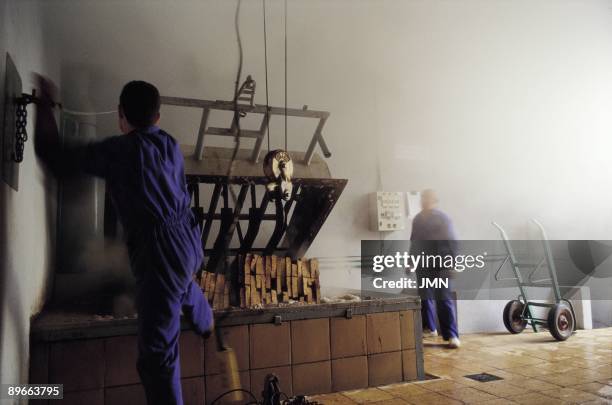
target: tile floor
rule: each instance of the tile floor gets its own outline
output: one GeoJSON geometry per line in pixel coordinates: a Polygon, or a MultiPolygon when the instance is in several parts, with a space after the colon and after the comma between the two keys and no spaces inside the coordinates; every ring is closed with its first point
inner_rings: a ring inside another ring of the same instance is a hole
{"type": "Polygon", "coordinates": [[[457,350],[447,349],[440,338],[429,338],[424,341],[426,372],[441,378],[432,380],[397,384],[368,389],[315,396],[311,398],[327,405],[349,405],[369,403],[380,405],[412,405],[479,404],[487,405],[518,404],[533,405],[594,404],[612,404],[612,327],[587,331],[579,331],[565,342],[557,342],[545,331],[539,333],[525,332],[519,335],[504,333],[474,334],[462,336],[462,347],[457,350]],[[464,376],[484,372],[504,378],[498,381],[480,382],[469,379],[464,376]]]}

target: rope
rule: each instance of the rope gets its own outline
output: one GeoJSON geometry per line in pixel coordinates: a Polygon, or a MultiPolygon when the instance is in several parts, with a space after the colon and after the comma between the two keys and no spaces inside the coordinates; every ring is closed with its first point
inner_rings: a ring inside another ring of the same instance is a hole
{"type": "MultiPolygon", "coordinates": [[[[239,56],[235,82],[233,103],[234,109],[233,123],[232,126],[235,131],[235,135],[234,139],[235,143],[230,162],[228,167],[226,179],[226,190],[229,190],[233,201],[236,202],[237,198],[230,182],[231,176],[236,158],[240,147],[240,136],[241,138],[240,119],[241,116],[238,107],[238,100],[240,92],[240,84],[243,62],[243,50],[239,25],[239,19],[242,0],[238,0],[237,2],[234,20],[234,24],[238,48],[238,56],[239,56]]],[[[229,243],[232,241],[226,241],[224,248],[224,269],[226,274],[228,273],[229,265],[229,243]]],[[[227,209],[228,197],[226,192],[224,196],[224,202],[227,209]]]]}
{"type": "MultiPolygon", "coordinates": [[[[265,74],[266,101],[266,114],[269,114],[269,100],[268,77],[268,71],[267,48],[267,35],[266,12],[266,0],[262,0],[263,12],[263,22],[264,44],[264,52],[265,74]]],[[[268,153],[271,149],[270,140],[270,124],[268,121],[267,130],[267,147],[268,153]]],[[[266,119],[270,119],[267,116],[266,119]]]]}
{"type": "Polygon", "coordinates": [[[97,112],[91,112],[79,111],[67,109],[62,107],[61,112],[66,114],[78,116],[88,116],[105,115],[114,114],[118,112],[117,110],[113,110],[97,112]]]}

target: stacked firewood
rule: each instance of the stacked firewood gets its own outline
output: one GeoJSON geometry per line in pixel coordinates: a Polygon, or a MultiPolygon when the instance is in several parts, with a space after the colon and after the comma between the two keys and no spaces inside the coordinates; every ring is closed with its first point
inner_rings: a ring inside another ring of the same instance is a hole
{"type": "Polygon", "coordinates": [[[203,271],[200,278],[200,286],[213,309],[224,309],[230,307],[230,297],[231,283],[229,279],[226,281],[225,275],[220,273],[219,274],[211,272],[203,271]]]}
{"type": "Polygon", "coordinates": [[[225,275],[205,272],[201,276],[200,284],[205,294],[211,303],[214,309],[223,309],[230,306],[230,297],[234,288],[238,291],[239,303],[240,308],[251,308],[269,304],[289,303],[291,301],[297,301],[307,303],[320,303],[321,294],[320,289],[318,261],[314,259],[300,259],[294,262],[289,258],[274,256],[262,256],[255,254],[249,254],[238,257],[238,274],[236,286],[234,286],[225,275]]]}

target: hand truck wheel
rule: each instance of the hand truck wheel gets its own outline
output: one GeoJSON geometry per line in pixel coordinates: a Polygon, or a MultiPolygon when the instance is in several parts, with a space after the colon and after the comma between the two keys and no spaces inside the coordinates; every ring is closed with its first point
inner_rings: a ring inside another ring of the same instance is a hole
{"type": "Polygon", "coordinates": [[[503,314],[503,318],[504,324],[506,328],[510,333],[515,334],[521,333],[525,328],[527,324],[527,320],[523,318],[524,305],[521,301],[517,300],[512,300],[507,303],[504,309],[503,314]]]}
{"type": "Polygon", "coordinates": [[[548,327],[551,334],[556,340],[563,341],[567,340],[572,334],[575,328],[575,318],[572,310],[566,303],[558,303],[551,308],[548,315],[548,327]]]}

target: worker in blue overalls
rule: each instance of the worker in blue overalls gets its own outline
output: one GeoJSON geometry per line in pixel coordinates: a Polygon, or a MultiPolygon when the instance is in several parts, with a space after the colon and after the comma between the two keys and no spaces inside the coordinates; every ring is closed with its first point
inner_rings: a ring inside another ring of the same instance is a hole
{"type": "MultiPolygon", "coordinates": [[[[421,212],[415,216],[412,224],[411,241],[411,255],[418,255],[422,254],[436,256],[456,255],[457,245],[455,232],[450,218],[443,212],[437,208],[438,199],[434,190],[428,189],[421,192],[421,212]]],[[[441,335],[451,348],[458,348],[460,343],[457,325],[456,309],[449,284],[449,288],[439,287],[433,287],[419,288],[419,293],[421,297],[423,330],[426,335],[437,336],[436,313],[439,322],[441,335]]],[[[440,277],[452,279],[452,269],[438,268],[416,268],[418,286],[422,285],[421,280],[425,278],[431,279],[440,277]]]]}
{"type": "Polygon", "coordinates": [[[67,176],[81,171],[104,179],[125,231],[131,267],[137,282],[136,306],[138,313],[138,357],[137,368],[143,384],[149,405],[182,405],[178,344],[181,312],[191,323],[196,332],[204,336],[214,327],[212,311],[202,292],[194,280],[194,272],[200,268],[203,258],[199,228],[190,209],[190,198],[186,185],[183,156],[176,140],[156,125],[160,117],[160,95],[154,85],[141,81],[133,81],[126,84],[121,93],[118,110],[120,130],[124,135],[107,138],[99,142],[61,147],[52,108],[52,84],[41,77],[40,82],[41,91],[36,120],[35,149],[37,154],[57,176],[67,176]]]}

